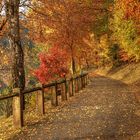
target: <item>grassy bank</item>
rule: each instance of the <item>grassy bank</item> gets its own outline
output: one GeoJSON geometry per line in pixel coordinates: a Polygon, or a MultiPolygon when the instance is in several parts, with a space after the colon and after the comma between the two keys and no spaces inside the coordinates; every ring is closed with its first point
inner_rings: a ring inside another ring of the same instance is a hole
{"type": "Polygon", "coordinates": [[[130,63],[132,64],[128,64],[115,68],[112,69],[111,67],[98,68],[100,69],[95,70],[96,73],[102,75],[118,80],[120,80],[125,83],[129,85],[134,89],[135,89],[136,92],[135,93],[136,98],[140,101],[140,63],[130,63]]]}

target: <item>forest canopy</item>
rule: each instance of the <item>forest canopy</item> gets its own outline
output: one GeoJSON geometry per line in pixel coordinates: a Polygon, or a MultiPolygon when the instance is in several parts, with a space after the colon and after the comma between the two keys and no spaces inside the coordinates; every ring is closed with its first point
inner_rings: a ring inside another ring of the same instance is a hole
{"type": "MultiPolygon", "coordinates": [[[[64,64],[60,63],[59,67],[63,66],[68,68],[68,75],[76,74],[90,67],[115,66],[130,62],[138,62],[140,58],[140,4],[139,0],[68,0],[70,1],[62,0],[53,1],[47,0],[9,0],[0,0],[0,59],[1,57],[0,69],[7,69],[9,75],[11,75],[13,83],[12,87],[18,87],[23,88],[35,78],[34,71],[40,68],[40,73],[42,73],[42,63],[41,54],[50,60],[51,57],[51,61],[55,66],[56,61],[60,62],[63,57],[67,56],[66,62],[64,64]],[[56,58],[52,59],[51,56],[54,57],[54,53],[56,58]]],[[[60,75],[60,70],[56,71],[56,77],[60,75]]],[[[49,69],[48,61],[45,61],[47,69],[49,69]]],[[[53,69],[57,69],[54,65],[53,69]]],[[[49,77],[47,81],[49,81],[49,77]]]]}

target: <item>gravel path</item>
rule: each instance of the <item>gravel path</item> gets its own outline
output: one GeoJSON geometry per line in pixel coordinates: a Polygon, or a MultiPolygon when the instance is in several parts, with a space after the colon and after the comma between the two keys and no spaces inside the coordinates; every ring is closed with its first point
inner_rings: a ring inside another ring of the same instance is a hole
{"type": "Polygon", "coordinates": [[[137,103],[133,94],[133,90],[125,84],[120,81],[118,81],[105,77],[97,76],[92,78],[90,84],[82,92],[78,93],[68,101],[65,105],[61,106],[61,105],[57,108],[47,112],[44,119],[23,129],[20,133],[11,139],[18,140],[140,140],[140,116],[136,113],[140,108],[139,104],[137,103]]]}

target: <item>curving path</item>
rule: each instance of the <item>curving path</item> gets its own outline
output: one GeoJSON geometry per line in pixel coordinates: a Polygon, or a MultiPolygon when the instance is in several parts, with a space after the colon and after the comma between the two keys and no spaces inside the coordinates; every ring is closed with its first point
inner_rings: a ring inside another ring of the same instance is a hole
{"type": "Polygon", "coordinates": [[[68,101],[65,105],[61,106],[56,109],[53,109],[47,113],[45,118],[37,123],[29,126],[25,129],[23,129],[21,133],[17,135],[12,138],[14,140],[140,140],[140,116],[136,113],[140,106],[136,101],[133,95],[133,90],[125,84],[120,81],[118,81],[105,77],[99,76],[91,78],[90,84],[82,92],[78,93],[68,101]]]}

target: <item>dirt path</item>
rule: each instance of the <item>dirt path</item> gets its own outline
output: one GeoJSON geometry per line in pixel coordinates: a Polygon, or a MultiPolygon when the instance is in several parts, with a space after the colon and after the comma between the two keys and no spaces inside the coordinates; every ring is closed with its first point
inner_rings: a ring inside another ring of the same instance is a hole
{"type": "Polygon", "coordinates": [[[62,107],[61,106],[51,111],[46,114],[46,118],[39,122],[33,125],[28,126],[27,128],[22,130],[23,131],[12,139],[17,140],[82,140],[124,140],[140,140],[140,116],[137,115],[136,112],[139,106],[134,97],[132,93],[133,91],[125,84],[120,81],[113,80],[105,77],[98,76],[91,79],[91,82],[82,92],[78,93],[73,97],[62,107]]]}

